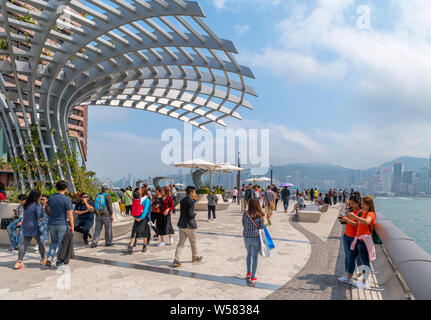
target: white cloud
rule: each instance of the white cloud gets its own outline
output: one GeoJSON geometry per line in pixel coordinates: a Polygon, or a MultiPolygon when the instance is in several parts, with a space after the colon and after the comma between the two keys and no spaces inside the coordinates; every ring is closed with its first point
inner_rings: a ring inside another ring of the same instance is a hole
{"type": "Polygon", "coordinates": [[[250,26],[248,25],[234,25],[234,29],[236,33],[240,36],[244,35],[245,33],[249,32],[250,28],[250,26]]]}
{"type": "Polygon", "coordinates": [[[247,0],[213,0],[213,4],[216,8],[220,10],[224,9],[231,8],[234,6],[242,5],[255,6],[277,6],[283,1],[279,0],[251,0],[253,1],[247,0]]]}

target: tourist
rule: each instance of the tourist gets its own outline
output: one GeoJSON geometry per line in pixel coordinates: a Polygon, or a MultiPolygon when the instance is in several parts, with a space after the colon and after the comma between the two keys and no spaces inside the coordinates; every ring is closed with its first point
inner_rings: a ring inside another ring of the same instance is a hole
{"type": "MultiPolygon", "coordinates": [[[[338,279],[341,282],[353,285],[355,281],[352,279],[355,268],[355,262],[358,256],[358,249],[352,250],[350,248],[353,241],[356,236],[358,223],[354,220],[350,218],[344,216],[339,218],[340,222],[345,224],[345,231],[343,235],[343,244],[345,256],[345,271],[347,275],[346,277],[342,277],[338,279]]],[[[358,196],[353,196],[349,201],[349,205],[352,213],[357,216],[361,210],[360,206],[361,200],[358,196]]]]}
{"type": "Polygon", "coordinates": [[[181,267],[181,260],[180,262],[182,251],[187,238],[189,240],[191,246],[192,256],[192,263],[197,263],[202,261],[203,257],[198,255],[196,240],[197,236],[196,232],[197,224],[195,219],[196,213],[194,210],[194,205],[193,198],[196,191],[195,187],[191,186],[186,188],[186,196],[180,203],[180,217],[178,222],[179,232],[179,241],[176,249],[174,261],[172,265],[174,267],[181,267]]]}
{"type": "Polygon", "coordinates": [[[92,238],[90,230],[94,223],[94,204],[90,204],[89,197],[87,193],[82,193],[80,197],[80,201],[75,204],[74,212],[78,217],[77,222],[77,226],[75,226],[74,230],[83,234],[83,240],[86,246],[88,243],[88,238],[92,238]]]}
{"type": "Polygon", "coordinates": [[[271,186],[268,186],[266,192],[265,192],[263,197],[265,209],[265,217],[267,220],[265,224],[272,225],[271,220],[273,213],[274,208],[275,210],[275,195],[273,191],[271,190],[271,186]]]}
{"type": "Polygon", "coordinates": [[[15,220],[7,226],[7,230],[8,234],[11,244],[9,248],[9,251],[13,251],[19,247],[22,240],[22,227],[21,229],[24,210],[23,204],[24,205],[25,204],[27,197],[25,194],[20,194],[18,197],[19,204],[16,209],[13,210],[14,214],[15,220]]]}
{"type": "Polygon", "coordinates": [[[337,189],[334,189],[333,192],[332,197],[333,195],[333,204],[335,205],[337,204],[338,194],[337,189]]]}
{"type": "Polygon", "coordinates": [[[22,269],[24,266],[23,259],[27,249],[32,239],[35,238],[38,245],[39,252],[41,257],[40,263],[43,265],[46,265],[45,248],[40,239],[39,221],[43,220],[43,215],[44,209],[39,203],[41,196],[40,190],[33,189],[30,193],[26,201],[23,206],[24,210],[22,224],[23,244],[20,246],[18,254],[18,260],[15,265],[15,269],[22,269]]]}
{"type": "Polygon", "coordinates": [[[329,194],[325,194],[324,201],[325,204],[330,205],[332,204],[331,197],[330,198],[329,194]]]}
{"type": "MultiPolygon", "coordinates": [[[[363,197],[361,204],[362,209],[360,214],[356,215],[352,212],[348,213],[347,217],[352,219],[358,222],[356,235],[350,249],[355,250],[357,247],[358,253],[358,259],[359,267],[367,267],[370,271],[370,261],[375,260],[376,256],[372,235],[371,234],[376,222],[376,217],[374,203],[372,197],[363,197]]],[[[356,281],[355,286],[361,289],[370,289],[369,283],[365,275],[365,271],[363,271],[364,275],[362,281],[356,281]]]]}
{"type": "Polygon", "coordinates": [[[277,207],[279,199],[279,192],[278,188],[274,185],[273,185],[271,190],[274,192],[275,196],[275,209],[273,210],[277,211],[277,207]]]}
{"type": "Polygon", "coordinates": [[[345,188],[342,194],[342,202],[345,203],[346,203],[347,193],[346,189],[345,188]]]}
{"type": "Polygon", "coordinates": [[[52,261],[57,251],[57,257],[56,266],[59,267],[64,263],[58,258],[58,255],[61,251],[63,237],[69,228],[73,231],[74,227],[73,212],[73,205],[71,199],[65,195],[67,188],[67,181],[59,181],[56,185],[57,193],[50,196],[48,201],[49,211],[48,225],[51,241],[47,257],[46,266],[51,268],[52,261]]]}
{"type": "Polygon", "coordinates": [[[304,198],[303,197],[303,193],[299,193],[299,197],[297,203],[295,205],[293,211],[292,209],[292,213],[293,213],[298,210],[301,209],[305,208],[304,198]]]}
{"type": "Polygon", "coordinates": [[[242,222],[243,228],[243,236],[246,249],[247,253],[246,262],[246,266],[247,270],[246,279],[254,283],[257,281],[256,275],[258,263],[258,255],[260,251],[260,245],[259,229],[264,229],[264,219],[265,215],[260,205],[259,200],[251,199],[248,204],[248,210],[243,212],[242,222]]]}
{"type": "Polygon", "coordinates": [[[255,185],[253,188],[254,194],[256,198],[260,200],[261,198],[261,193],[260,189],[258,185],[255,185]]]}
{"type": "Polygon", "coordinates": [[[299,198],[299,189],[296,189],[296,199],[298,202],[299,198]]]}
{"type": "Polygon", "coordinates": [[[236,203],[237,202],[238,190],[235,186],[232,192],[232,199],[233,197],[232,203],[236,203]]]}
{"type": "Polygon", "coordinates": [[[174,209],[172,210],[172,214],[175,214],[175,208],[177,204],[177,200],[176,195],[177,197],[177,191],[175,185],[172,185],[171,192],[171,196],[174,202],[174,209]]]}
{"type": "Polygon", "coordinates": [[[246,188],[245,184],[243,184],[241,190],[239,194],[241,206],[241,211],[244,211],[246,209],[246,205],[247,203],[245,197],[246,192],[246,188]]]}
{"type": "Polygon", "coordinates": [[[285,186],[283,188],[281,192],[281,196],[283,203],[284,209],[284,213],[287,213],[288,211],[289,204],[291,193],[289,189],[285,186]]]}
{"type": "Polygon", "coordinates": [[[159,216],[159,220],[157,224],[157,233],[160,235],[161,241],[158,246],[164,246],[167,244],[173,244],[173,238],[174,230],[172,226],[171,219],[171,213],[174,208],[174,203],[172,198],[170,195],[169,188],[166,186],[162,188],[162,195],[161,212],[159,216]],[[169,238],[169,242],[165,243],[165,239],[167,235],[169,238]]]}
{"type": "Polygon", "coordinates": [[[208,195],[207,194],[208,206],[208,222],[211,222],[211,212],[214,221],[216,218],[216,206],[218,202],[218,197],[215,195],[213,190],[212,189],[208,195]]]}
{"type": "Polygon", "coordinates": [[[133,195],[134,198],[132,206],[132,216],[135,218],[133,226],[130,241],[127,250],[123,251],[124,254],[129,254],[129,255],[133,253],[133,248],[139,238],[143,238],[143,245],[142,252],[145,253],[147,249],[147,243],[150,231],[148,222],[151,221],[151,201],[148,197],[148,188],[144,187],[141,192],[134,192],[133,195]]]}
{"type": "Polygon", "coordinates": [[[245,192],[245,200],[246,206],[247,208],[249,200],[253,198],[254,191],[253,188],[252,184],[250,183],[247,188],[245,192]]]}
{"type": "Polygon", "coordinates": [[[2,202],[6,201],[7,193],[6,194],[5,184],[2,182],[0,182],[0,202],[2,202]]]}
{"type": "Polygon", "coordinates": [[[42,195],[40,202],[43,208],[43,219],[39,223],[40,239],[45,247],[49,240],[49,230],[48,226],[49,214],[49,208],[48,204],[49,196],[45,195],[42,195]]]}
{"type": "Polygon", "coordinates": [[[151,222],[153,223],[152,228],[155,233],[153,239],[153,240],[157,241],[159,240],[159,236],[157,232],[157,226],[159,219],[161,208],[162,199],[161,192],[161,188],[157,187],[155,191],[155,193],[152,198],[152,203],[151,222]],[[154,226],[155,223],[155,228],[154,226]]]}
{"type": "Polygon", "coordinates": [[[126,190],[123,195],[122,199],[125,204],[125,215],[129,215],[131,214],[132,204],[133,193],[132,192],[132,187],[130,186],[129,185],[126,189],[126,190]]]}
{"type": "Polygon", "coordinates": [[[313,187],[311,190],[310,188],[310,201],[313,202],[314,202],[315,195],[313,187]]]}
{"type": "Polygon", "coordinates": [[[334,204],[333,203],[333,192],[331,188],[330,187],[328,194],[328,195],[330,199],[330,205],[334,204]]]}
{"type": "Polygon", "coordinates": [[[98,243],[99,238],[103,227],[105,228],[105,247],[113,246],[112,240],[113,236],[112,231],[112,223],[114,220],[112,205],[112,201],[108,191],[107,185],[103,185],[101,188],[101,191],[98,195],[97,193],[94,206],[95,218],[95,229],[93,238],[90,248],[96,248],[98,243]]]}
{"type": "Polygon", "coordinates": [[[318,190],[317,189],[316,187],[313,192],[314,192],[315,199],[316,198],[317,198],[319,194],[318,190]]]}

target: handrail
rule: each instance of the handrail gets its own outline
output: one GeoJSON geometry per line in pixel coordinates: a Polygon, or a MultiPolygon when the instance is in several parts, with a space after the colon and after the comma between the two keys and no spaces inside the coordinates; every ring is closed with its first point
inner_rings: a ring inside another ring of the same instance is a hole
{"type": "Polygon", "coordinates": [[[395,269],[401,274],[408,287],[406,288],[413,297],[418,300],[431,300],[431,255],[420,247],[410,238],[406,234],[400,230],[389,220],[380,213],[377,215],[377,221],[375,229],[383,243],[384,247],[389,254],[390,262],[395,269]]]}

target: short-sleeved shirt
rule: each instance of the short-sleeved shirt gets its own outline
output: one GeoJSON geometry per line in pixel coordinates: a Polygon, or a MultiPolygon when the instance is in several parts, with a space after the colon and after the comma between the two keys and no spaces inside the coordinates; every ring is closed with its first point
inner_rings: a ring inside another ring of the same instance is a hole
{"type": "MultiPolygon", "coordinates": [[[[90,221],[93,219],[94,215],[94,213],[90,212],[86,212],[86,213],[78,215],[78,220],[81,221],[90,221]]],[[[77,211],[86,211],[87,209],[86,205],[81,201],[76,204],[74,210],[77,211]]],[[[89,205],[94,207],[94,204],[90,202],[89,201],[89,205]]]]}
{"type": "Polygon", "coordinates": [[[269,206],[269,202],[270,202],[274,201],[275,197],[275,193],[272,191],[271,190],[267,190],[264,195],[264,202],[265,206],[269,206]]]}
{"type": "MultiPolygon", "coordinates": [[[[370,216],[372,217],[372,221],[370,225],[366,225],[359,222],[358,223],[357,231],[356,236],[358,237],[362,235],[371,234],[370,228],[373,229],[376,221],[376,216],[374,212],[370,211],[369,213],[368,211],[368,216],[370,216]]],[[[367,215],[366,213],[364,212],[363,212],[360,217],[364,219],[366,219],[367,215]]]]}
{"type": "Polygon", "coordinates": [[[73,210],[73,205],[71,199],[64,195],[59,193],[49,196],[48,205],[50,209],[48,225],[68,226],[67,219],[67,210],[73,210]]]}
{"type": "MultiPolygon", "coordinates": [[[[345,231],[344,234],[349,237],[353,238],[356,236],[357,232],[357,227],[351,225],[347,223],[346,223],[345,227],[345,231]]],[[[360,211],[360,209],[351,212],[357,216],[360,211]]],[[[357,220],[355,220],[350,218],[346,218],[354,222],[357,220]]]]}

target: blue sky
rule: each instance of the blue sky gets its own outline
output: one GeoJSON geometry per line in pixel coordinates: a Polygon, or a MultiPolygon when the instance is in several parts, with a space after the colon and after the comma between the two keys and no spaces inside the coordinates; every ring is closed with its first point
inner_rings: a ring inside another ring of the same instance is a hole
{"type": "MultiPolygon", "coordinates": [[[[369,168],[402,155],[427,157],[431,151],[430,119],[431,85],[431,0],[375,0],[371,1],[337,0],[296,1],[286,0],[201,0],[200,3],[207,17],[204,21],[221,37],[233,41],[239,53],[237,60],[251,68],[257,79],[247,82],[259,93],[259,98],[250,98],[255,110],[240,109],[243,120],[226,120],[231,128],[245,128],[270,129],[270,163],[285,164],[293,162],[322,162],[354,168],[369,168]],[[371,9],[371,30],[358,29],[358,7],[366,5],[371,9]]],[[[177,172],[174,168],[160,164],[160,151],[164,144],[160,140],[162,131],[167,128],[182,130],[183,124],[176,120],[148,112],[92,106],[89,111],[88,154],[88,166],[100,176],[109,176],[114,180],[130,173],[143,176],[177,172]]],[[[218,128],[210,125],[209,130],[218,128]]]]}

